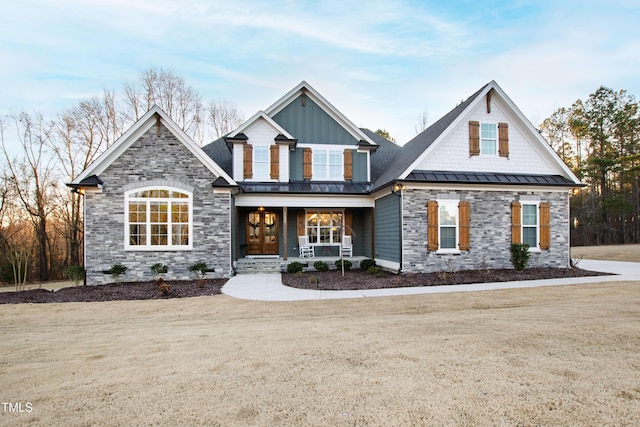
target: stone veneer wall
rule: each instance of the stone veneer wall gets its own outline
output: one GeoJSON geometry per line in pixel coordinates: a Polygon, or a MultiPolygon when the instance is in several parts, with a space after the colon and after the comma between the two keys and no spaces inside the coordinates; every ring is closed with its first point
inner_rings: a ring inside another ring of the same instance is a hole
{"type": "Polygon", "coordinates": [[[568,192],[486,191],[459,191],[408,189],[403,193],[403,253],[402,272],[428,272],[454,270],[513,268],[510,259],[511,229],[511,201],[535,200],[550,202],[551,216],[550,230],[551,234],[550,249],[531,253],[529,267],[569,267],[569,229],[568,192]],[[470,251],[462,251],[458,254],[442,254],[427,251],[427,201],[442,198],[454,198],[459,195],[460,201],[470,201],[470,251]]]}
{"type": "Polygon", "coordinates": [[[105,182],[102,193],[88,192],[85,196],[85,243],[87,284],[93,285],[111,282],[113,278],[102,272],[118,262],[128,267],[122,281],[153,280],[154,276],[149,267],[155,263],[168,264],[169,270],[165,276],[167,280],[194,279],[194,274],[188,271],[188,266],[198,262],[206,262],[209,267],[215,269],[215,273],[209,273],[207,277],[231,277],[231,239],[230,214],[231,196],[227,193],[214,193],[212,183],[216,178],[166,127],[162,126],[159,138],[154,125],[99,176],[105,182]],[[124,249],[125,207],[124,195],[126,191],[151,185],[170,186],[192,191],[193,208],[193,249],[170,251],[137,251],[124,249]]]}

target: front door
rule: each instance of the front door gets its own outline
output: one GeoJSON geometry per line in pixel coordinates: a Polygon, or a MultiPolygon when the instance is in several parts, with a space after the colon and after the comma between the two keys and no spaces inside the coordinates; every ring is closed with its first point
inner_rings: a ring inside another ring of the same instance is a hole
{"type": "Polygon", "coordinates": [[[274,255],[278,254],[278,229],[277,214],[266,211],[255,211],[248,214],[247,227],[247,255],[274,255]]]}

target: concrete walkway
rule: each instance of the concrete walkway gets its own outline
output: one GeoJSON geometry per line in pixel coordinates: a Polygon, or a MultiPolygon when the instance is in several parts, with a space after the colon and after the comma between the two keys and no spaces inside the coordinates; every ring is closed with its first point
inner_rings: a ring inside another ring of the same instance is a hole
{"type": "Polygon", "coordinates": [[[373,297],[475,291],[567,285],[621,281],[640,281],[640,263],[592,260],[580,260],[579,268],[587,270],[617,274],[613,276],[604,276],[573,278],[489,283],[459,285],[361,290],[329,291],[300,289],[283,286],[280,274],[253,274],[239,275],[232,278],[223,286],[222,293],[235,298],[252,300],[271,301],[290,301],[373,297]]]}

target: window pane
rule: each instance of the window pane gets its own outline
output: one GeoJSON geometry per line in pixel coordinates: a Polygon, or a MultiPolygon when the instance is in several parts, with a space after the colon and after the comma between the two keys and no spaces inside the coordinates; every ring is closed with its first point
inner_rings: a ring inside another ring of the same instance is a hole
{"type": "Polygon", "coordinates": [[[146,222],[146,202],[129,202],[129,223],[142,223],[146,222]]]}
{"type": "Polygon", "coordinates": [[[151,245],[168,245],[168,229],[167,225],[161,224],[151,224],[151,245]]]}
{"type": "Polygon", "coordinates": [[[496,141],[494,140],[482,140],[481,143],[481,154],[486,155],[495,155],[496,153],[496,141]]]}
{"type": "Polygon", "coordinates": [[[129,245],[146,245],[146,225],[142,224],[131,224],[129,227],[129,245]]]}
{"type": "Polygon", "coordinates": [[[537,225],[537,205],[527,204],[522,205],[523,219],[523,225],[537,225]]]}
{"type": "Polygon", "coordinates": [[[529,245],[529,247],[533,248],[537,248],[538,244],[537,239],[537,227],[523,227],[523,243],[525,243],[529,245]]]}
{"type": "Polygon", "coordinates": [[[189,245],[188,238],[188,225],[184,224],[185,225],[173,225],[172,230],[172,245],[189,245]]]}
{"type": "Polygon", "coordinates": [[[172,213],[172,223],[188,223],[188,204],[184,203],[177,203],[173,202],[171,207],[172,213]]]}
{"type": "Polygon", "coordinates": [[[456,227],[444,226],[440,228],[440,247],[444,249],[456,249],[456,227]]]}
{"type": "Polygon", "coordinates": [[[327,152],[320,150],[313,150],[313,179],[327,179],[327,152]]]}
{"type": "Polygon", "coordinates": [[[444,203],[440,205],[440,225],[451,225],[456,226],[456,210],[452,205],[444,203]]]}
{"type": "Polygon", "coordinates": [[[496,139],[497,133],[497,129],[496,124],[490,123],[482,123],[481,126],[481,138],[486,139],[496,139]]]}

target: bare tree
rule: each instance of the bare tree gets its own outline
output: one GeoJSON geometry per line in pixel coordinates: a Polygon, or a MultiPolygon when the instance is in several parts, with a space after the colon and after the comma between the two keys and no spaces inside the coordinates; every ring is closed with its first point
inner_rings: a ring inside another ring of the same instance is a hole
{"type": "Polygon", "coordinates": [[[53,177],[54,167],[53,157],[47,150],[47,143],[50,137],[51,125],[46,123],[41,115],[37,114],[33,117],[25,112],[11,118],[16,128],[16,133],[22,152],[22,157],[11,157],[4,139],[4,130],[1,136],[2,151],[7,162],[9,184],[29,217],[33,225],[35,238],[37,267],[40,281],[45,281],[49,279],[49,262],[47,221],[53,208],[51,195],[56,189],[57,183],[53,177]]]}
{"type": "Polygon", "coordinates": [[[242,124],[244,120],[241,114],[237,109],[236,105],[223,99],[216,101],[209,101],[205,110],[208,124],[211,125],[217,139],[227,134],[242,124]]]}
{"type": "Polygon", "coordinates": [[[127,108],[126,117],[135,122],[154,105],[159,105],[178,125],[183,130],[188,134],[194,136],[201,135],[202,116],[202,105],[200,96],[192,87],[188,86],[183,78],[168,70],[149,68],[141,73],[137,82],[125,84],[125,103],[127,108]]]}
{"type": "Polygon", "coordinates": [[[419,118],[419,122],[415,125],[415,129],[417,135],[427,129],[428,125],[428,111],[425,107],[425,109],[421,114],[419,118]]]}

